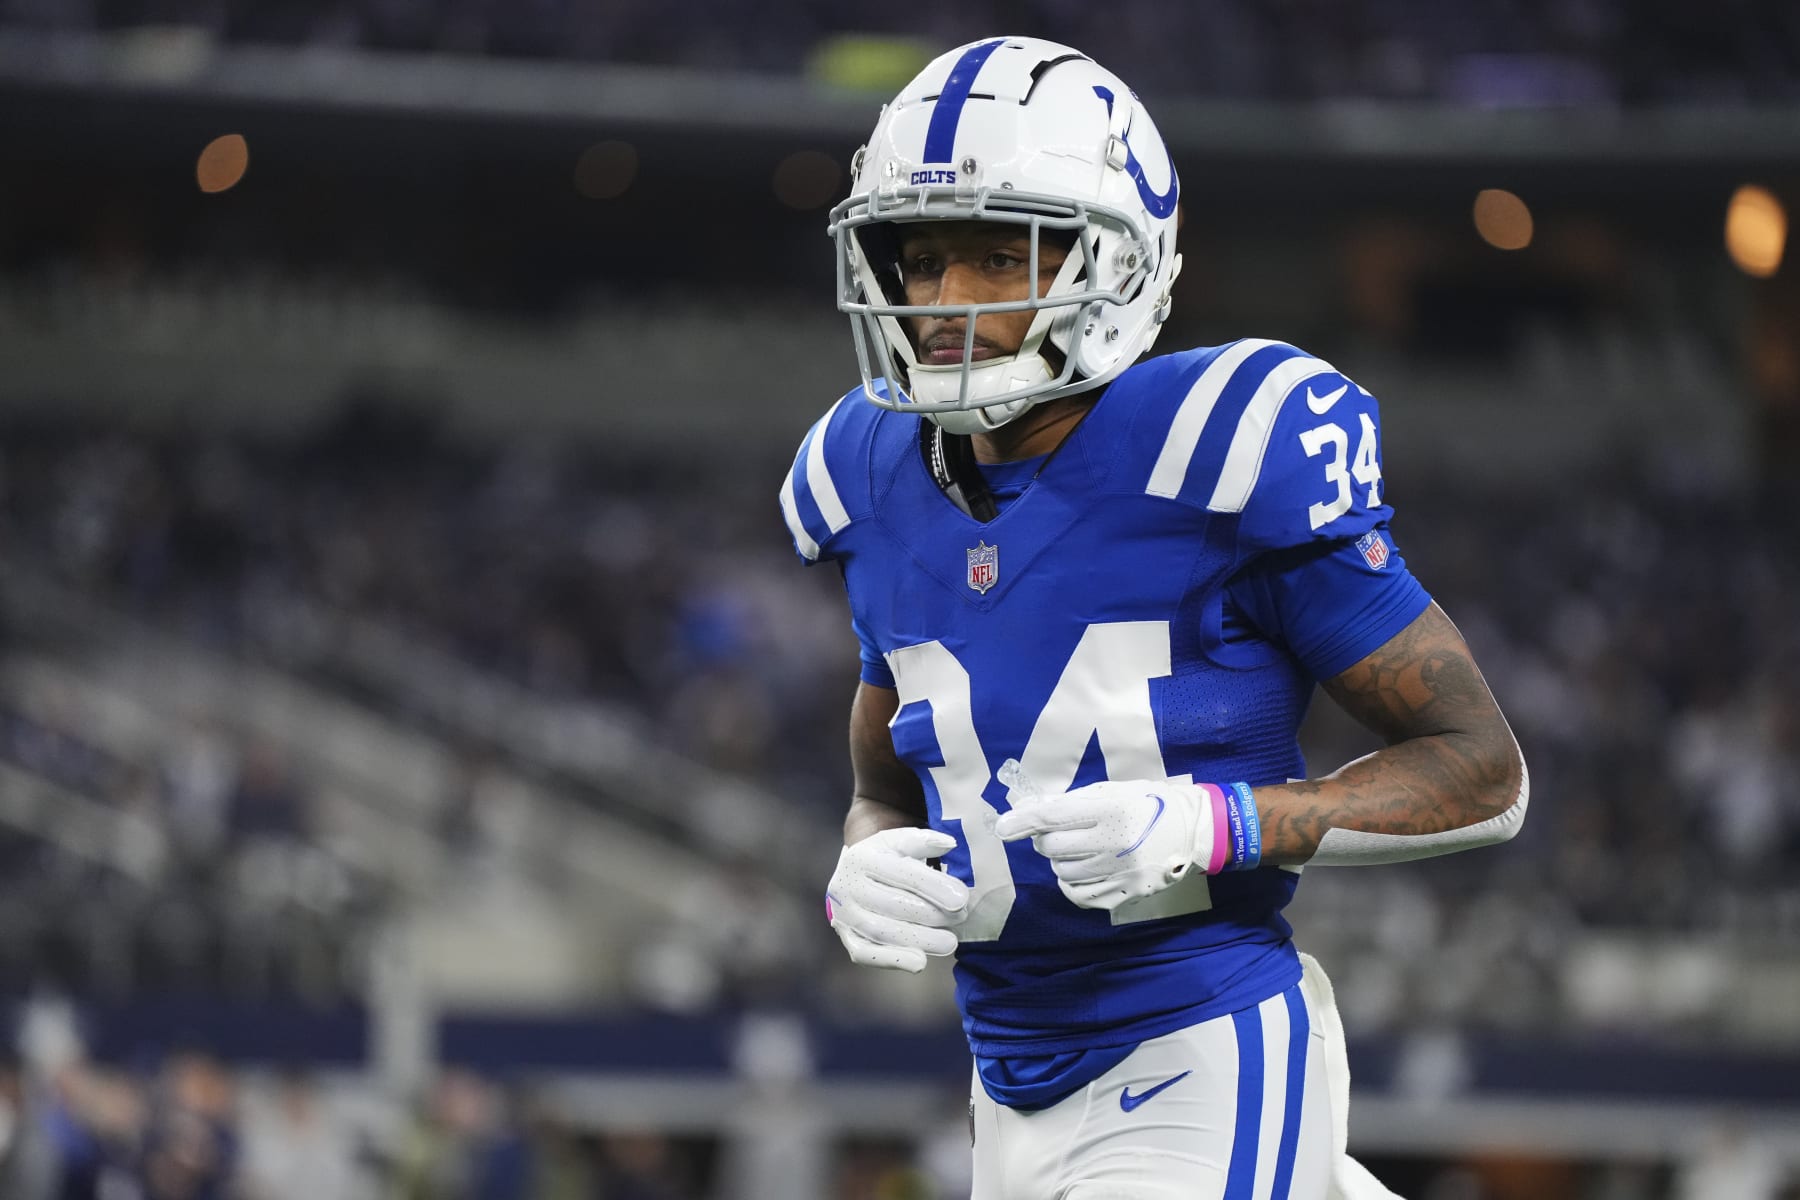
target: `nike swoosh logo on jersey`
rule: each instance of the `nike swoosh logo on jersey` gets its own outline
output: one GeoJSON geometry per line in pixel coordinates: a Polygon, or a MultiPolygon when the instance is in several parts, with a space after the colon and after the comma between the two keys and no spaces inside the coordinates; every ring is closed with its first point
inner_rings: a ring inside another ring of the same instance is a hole
{"type": "Polygon", "coordinates": [[[1126,1112],[1130,1112],[1191,1074],[1190,1070],[1181,1073],[1134,1096],[1128,1086],[1121,1091],[1119,1102],[1121,1109],[1126,1112]]]}
{"type": "Polygon", "coordinates": [[[1166,807],[1166,803],[1160,795],[1152,794],[1157,803],[1156,811],[1136,841],[1114,856],[1122,858],[1136,850],[1148,836],[1162,815],[1166,807]]]}
{"type": "Polygon", "coordinates": [[[1348,383],[1323,396],[1314,395],[1312,388],[1308,384],[1306,397],[1307,403],[1313,413],[1322,415],[1330,410],[1346,393],[1348,389],[1348,383]]]}

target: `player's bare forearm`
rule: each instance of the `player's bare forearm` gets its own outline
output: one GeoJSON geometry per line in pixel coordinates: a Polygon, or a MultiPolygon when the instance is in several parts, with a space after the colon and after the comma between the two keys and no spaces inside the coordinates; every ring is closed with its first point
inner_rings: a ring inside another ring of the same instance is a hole
{"type": "Polygon", "coordinates": [[[925,827],[928,821],[923,812],[914,814],[885,803],[858,796],[854,797],[844,823],[844,844],[851,845],[884,830],[902,827],[925,827]]]}
{"type": "MultiPolygon", "coordinates": [[[[1317,780],[1255,789],[1263,824],[1263,861],[1301,864],[1314,858],[1329,829],[1412,838],[1472,828],[1505,816],[1522,802],[1523,762],[1512,734],[1462,638],[1435,603],[1385,645],[1324,685],[1329,695],[1350,714],[1390,745],[1317,780]]],[[[1467,848],[1450,838],[1431,854],[1467,848]]],[[[1506,828],[1495,840],[1503,840],[1517,822],[1501,822],[1506,828]]]]}
{"type": "Polygon", "coordinates": [[[916,776],[894,753],[888,724],[898,709],[898,694],[892,689],[877,687],[864,683],[859,685],[852,707],[850,735],[851,758],[854,775],[854,791],[843,829],[846,846],[889,828],[928,825],[923,791],[916,776]]]}

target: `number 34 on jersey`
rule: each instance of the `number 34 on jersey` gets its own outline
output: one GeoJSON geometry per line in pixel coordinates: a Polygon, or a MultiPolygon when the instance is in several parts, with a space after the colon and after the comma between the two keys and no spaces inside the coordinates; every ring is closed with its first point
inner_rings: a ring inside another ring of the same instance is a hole
{"type": "MultiPolygon", "coordinates": [[[[1045,792],[1069,791],[1088,745],[1097,738],[1110,779],[1168,779],[1149,693],[1149,681],[1171,674],[1168,622],[1138,621],[1088,625],[1023,747],[996,747],[999,758],[1017,757],[1026,775],[1045,792]]],[[[902,706],[927,702],[942,763],[929,769],[940,806],[939,821],[960,837],[968,851],[968,883],[973,891],[970,914],[958,933],[963,942],[999,939],[1013,906],[1016,891],[1007,846],[992,830],[1000,813],[984,797],[993,779],[988,752],[974,723],[971,679],[966,667],[939,641],[901,648],[887,655],[902,706]]],[[[1205,910],[1211,906],[1206,877],[1194,872],[1164,892],[1121,907],[1113,915],[1114,925],[1205,910]]]]}

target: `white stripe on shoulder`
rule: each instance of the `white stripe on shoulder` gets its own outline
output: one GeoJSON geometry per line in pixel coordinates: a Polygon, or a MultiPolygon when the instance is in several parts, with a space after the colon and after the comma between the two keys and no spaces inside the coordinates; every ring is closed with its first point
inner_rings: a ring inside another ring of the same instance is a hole
{"type": "Polygon", "coordinates": [[[1227,453],[1219,479],[1207,507],[1215,512],[1241,512],[1247,504],[1258,478],[1272,432],[1284,400],[1302,381],[1324,374],[1336,373],[1334,367],[1320,359],[1303,356],[1285,360],[1275,366],[1261,382],[1240,420],[1227,453]]]}
{"type": "Polygon", "coordinates": [[[820,552],[820,547],[807,532],[800,518],[795,498],[794,469],[790,468],[780,490],[780,502],[785,520],[799,552],[809,561],[816,561],[820,552]]]}
{"type": "Polygon", "coordinates": [[[1205,424],[1227,384],[1245,360],[1255,352],[1278,343],[1265,339],[1245,339],[1229,347],[1204,369],[1180,405],[1145,490],[1147,494],[1173,498],[1179,495],[1205,424]]]}
{"type": "Polygon", "coordinates": [[[829,424],[843,402],[841,398],[821,419],[813,432],[807,458],[806,479],[813,498],[832,533],[836,533],[850,523],[850,517],[842,503],[826,464],[824,446],[829,424]]]}

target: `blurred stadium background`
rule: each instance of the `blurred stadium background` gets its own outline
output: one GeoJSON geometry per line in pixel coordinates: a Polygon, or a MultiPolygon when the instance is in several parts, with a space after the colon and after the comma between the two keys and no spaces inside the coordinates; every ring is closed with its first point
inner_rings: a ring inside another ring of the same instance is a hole
{"type": "MultiPolygon", "coordinates": [[[[773,496],[797,437],[853,376],[823,223],[881,100],[937,50],[1008,29],[1072,41],[1136,83],[1172,144],[1185,185],[1185,272],[1163,348],[1276,335],[1343,364],[1384,401],[1398,543],[1471,640],[1528,749],[1536,802],[1522,839],[1499,851],[1366,872],[1312,872],[1291,915],[1338,982],[1359,1084],[1352,1146],[1409,1200],[1771,1200],[1800,1196],[1800,344],[1800,274],[1783,244],[1800,189],[1800,7],[1774,0],[1004,2],[972,0],[938,11],[868,4],[519,0],[0,0],[0,1196],[8,1200],[913,1200],[966,1196],[965,1061],[947,980],[851,970],[817,914],[848,791],[842,732],[856,661],[836,579],[793,564],[773,496]]],[[[1318,770],[1362,751],[1360,735],[1318,712],[1307,739],[1318,770]]]]}

